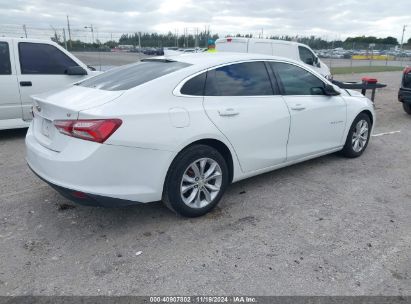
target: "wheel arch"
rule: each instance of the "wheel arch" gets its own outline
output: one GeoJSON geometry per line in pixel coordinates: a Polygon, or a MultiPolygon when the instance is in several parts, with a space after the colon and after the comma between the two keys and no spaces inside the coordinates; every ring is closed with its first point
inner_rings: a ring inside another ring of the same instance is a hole
{"type": "Polygon", "coordinates": [[[360,112],[356,117],[361,114],[366,114],[369,118],[371,122],[371,126],[375,125],[374,124],[374,117],[372,113],[370,113],[372,112],[368,110],[364,110],[360,112]]]}
{"type": "Polygon", "coordinates": [[[229,182],[231,183],[234,177],[234,159],[235,155],[232,154],[235,153],[231,151],[227,144],[220,140],[213,138],[202,138],[191,142],[191,143],[187,144],[178,151],[174,156],[167,171],[166,177],[164,183],[165,184],[167,180],[170,169],[178,155],[180,155],[185,150],[191,146],[201,144],[209,146],[217,150],[222,156],[225,160],[227,164],[229,171],[229,182]]]}

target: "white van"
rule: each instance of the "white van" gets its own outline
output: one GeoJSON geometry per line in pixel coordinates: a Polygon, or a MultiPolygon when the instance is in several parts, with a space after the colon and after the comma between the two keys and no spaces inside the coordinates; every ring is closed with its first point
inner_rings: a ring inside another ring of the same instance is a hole
{"type": "Polygon", "coordinates": [[[66,86],[82,79],[99,73],[90,68],[73,55],[57,44],[49,40],[44,40],[0,37],[0,130],[25,127],[29,126],[29,121],[32,119],[31,108],[33,104],[30,96],[34,94],[43,93],[50,90],[62,88],[66,86]]]}
{"type": "Polygon", "coordinates": [[[217,39],[215,43],[217,52],[232,52],[251,53],[272,55],[300,61],[316,71],[328,79],[332,79],[330,69],[318,57],[309,46],[300,43],[282,40],[248,38],[233,37],[223,38],[217,39]]]}

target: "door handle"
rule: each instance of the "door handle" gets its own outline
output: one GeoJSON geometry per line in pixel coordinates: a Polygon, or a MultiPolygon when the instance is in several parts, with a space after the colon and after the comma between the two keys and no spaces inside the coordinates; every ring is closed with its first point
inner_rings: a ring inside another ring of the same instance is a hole
{"type": "Polygon", "coordinates": [[[296,111],[301,111],[306,109],[307,108],[301,105],[302,104],[298,104],[290,108],[293,110],[296,111]]]}
{"type": "Polygon", "coordinates": [[[20,84],[20,86],[25,87],[32,86],[32,82],[30,81],[21,81],[20,84]]]}
{"type": "Polygon", "coordinates": [[[239,112],[232,108],[226,108],[228,109],[218,111],[219,115],[222,116],[234,116],[239,115],[239,112]]]}

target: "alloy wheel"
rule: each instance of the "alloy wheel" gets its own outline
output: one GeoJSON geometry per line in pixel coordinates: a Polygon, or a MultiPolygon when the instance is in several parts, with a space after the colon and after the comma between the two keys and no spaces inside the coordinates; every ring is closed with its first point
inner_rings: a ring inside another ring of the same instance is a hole
{"type": "Polygon", "coordinates": [[[215,160],[208,158],[201,158],[191,163],[184,172],[181,182],[180,190],[181,198],[186,205],[192,208],[202,208],[210,204],[220,192],[222,181],[222,171],[219,165],[215,160]]]}
{"type": "Polygon", "coordinates": [[[352,146],[353,150],[357,153],[362,151],[366,145],[368,140],[369,130],[369,126],[367,121],[363,119],[357,122],[352,138],[352,146]]]}

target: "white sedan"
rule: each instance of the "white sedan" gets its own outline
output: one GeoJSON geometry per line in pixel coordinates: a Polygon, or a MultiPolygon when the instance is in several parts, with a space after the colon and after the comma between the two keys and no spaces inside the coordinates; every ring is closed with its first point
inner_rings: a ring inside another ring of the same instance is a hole
{"type": "Polygon", "coordinates": [[[151,59],[115,69],[78,83],[62,91],[34,96],[33,119],[26,138],[28,166],[41,178],[70,199],[83,204],[121,206],[163,200],[170,209],[184,216],[193,217],[203,215],[216,206],[229,184],[246,178],[313,158],[338,151],[348,157],[359,157],[366,149],[375,120],[375,115],[372,102],[357,92],[338,89],[319,74],[294,61],[265,55],[218,53],[203,53],[151,59]]]}

